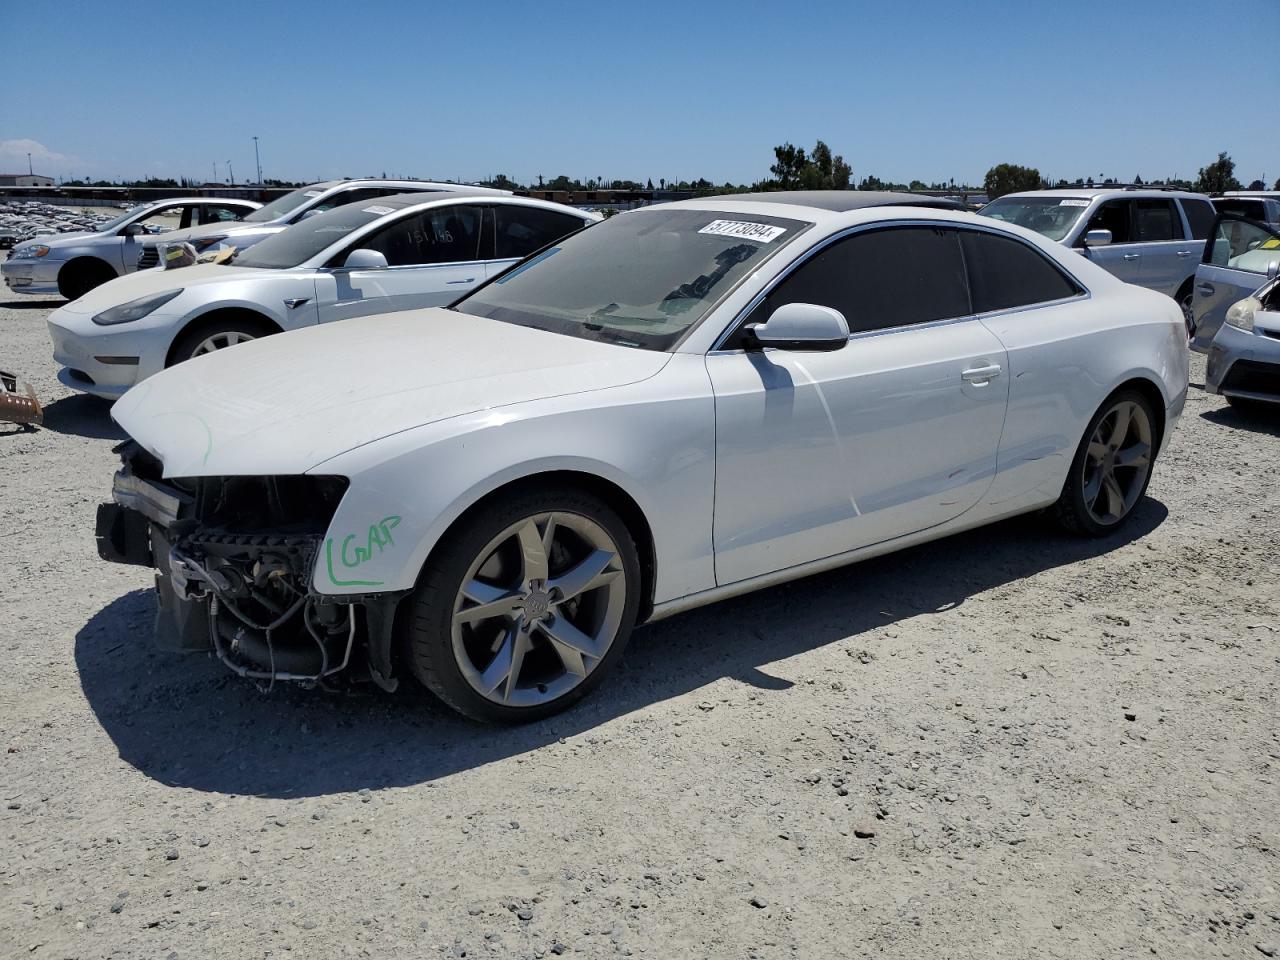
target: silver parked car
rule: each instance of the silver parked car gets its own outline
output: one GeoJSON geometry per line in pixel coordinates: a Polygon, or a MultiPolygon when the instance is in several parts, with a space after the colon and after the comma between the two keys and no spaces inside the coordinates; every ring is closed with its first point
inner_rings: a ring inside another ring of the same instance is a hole
{"type": "Polygon", "coordinates": [[[1212,201],[1215,208],[1219,213],[1232,213],[1259,222],[1265,223],[1280,228],[1280,191],[1231,191],[1212,201]]]}
{"type": "MultiPolygon", "coordinates": [[[[239,249],[243,249],[308,217],[347,204],[368,202],[378,198],[407,193],[455,190],[461,185],[456,184],[411,180],[352,179],[317,183],[300,188],[273,200],[234,226],[218,224],[194,227],[164,237],[163,242],[190,242],[198,254],[222,244],[232,245],[239,249]]],[[[137,264],[138,269],[145,269],[159,265],[159,238],[151,243],[143,245],[137,264]]],[[[467,187],[474,192],[509,196],[510,191],[476,187],[467,187]]]]}
{"type": "Polygon", "coordinates": [[[1252,294],[1227,309],[1223,324],[1210,342],[1205,381],[1206,392],[1222,394],[1233,407],[1249,411],[1280,413],[1280,280],[1273,278],[1252,294]]]}
{"type": "MultiPolygon", "coordinates": [[[[1191,347],[1199,352],[1209,352],[1234,305],[1280,274],[1280,229],[1226,212],[1218,217],[1196,274],[1193,308],[1194,320],[1191,347]]],[[[1245,348],[1257,347],[1257,340],[1235,341],[1245,348]]]]}
{"type": "Polygon", "coordinates": [[[1027,227],[1078,251],[1120,279],[1172,296],[1183,309],[1190,333],[1192,325],[1190,312],[1194,274],[1215,216],[1214,204],[1203,194],[1155,189],[1082,188],[1015,193],[998,198],[980,209],[982,215],[1027,227]]]}
{"type": "Polygon", "coordinates": [[[0,267],[0,271],[9,290],[16,293],[45,296],[58,294],[73,301],[106,281],[135,270],[143,240],[160,235],[170,236],[189,228],[219,230],[258,210],[262,205],[253,201],[226,198],[186,197],[154,201],[135,206],[92,231],[54,234],[37,237],[16,247],[0,267]]]}

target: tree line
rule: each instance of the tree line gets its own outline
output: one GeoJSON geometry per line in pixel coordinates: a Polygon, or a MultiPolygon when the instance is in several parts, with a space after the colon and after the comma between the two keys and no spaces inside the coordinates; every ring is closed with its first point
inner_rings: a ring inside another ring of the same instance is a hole
{"type": "MultiPolygon", "coordinates": [[[[1042,179],[1038,169],[1014,164],[1003,163],[989,169],[984,180],[984,189],[990,200],[1014,192],[1042,189],[1119,185],[1121,181],[1101,173],[1097,178],[1078,178],[1073,181],[1062,179],[1055,181],[1042,179]]],[[[1139,174],[1130,182],[1135,186],[1159,186],[1212,194],[1238,190],[1265,190],[1266,186],[1263,180],[1257,178],[1246,186],[1235,177],[1235,164],[1227,152],[1220,152],[1214,161],[1199,169],[1197,178],[1193,180],[1171,177],[1160,180],[1145,181],[1139,174]]],[[[1271,189],[1280,190],[1280,177],[1271,189]]]]}
{"type": "MultiPolygon", "coordinates": [[[[809,152],[788,142],[773,147],[774,161],[769,168],[770,176],[748,184],[718,183],[704,177],[689,180],[663,177],[641,181],[596,176],[583,180],[563,174],[548,178],[542,175],[525,185],[502,173],[480,181],[481,185],[511,190],[574,191],[620,190],[638,192],[673,191],[697,196],[783,190],[864,190],[984,192],[990,200],[1009,193],[1028,190],[1119,185],[1123,182],[1107,174],[1071,179],[1044,179],[1037,168],[1008,163],[997,164],[988,170],[981,185],[956,184],[955,180],[927,182],[917,179],[904,182],[884,180],[871,173],[856,179],[851,165],[819,139],[809,152]]],[[[1163,186],[1213,194],[1239,189],[1260,190],[1267,188],[1261,179],[1243,186],[1235,175],[1235,164],[1227,152],[1221,152],[1213,162],[1199,169],[1196,180],[1174,178],[1146,181],[1138,174],[1130,182],[1134,185],[1163,186]]],[[[144,180],[99,180],[69,179],[61,182],[66,186],[111,187],[198,188],[206,184],[186,177],[177,179],[152,177],[144,180]]],[[[266,179],[263,186],[290,189],[304,185],[301,181],[266,179]]],[[[1280,190],[1280,178],[1271,189],[1280,190]]]]}

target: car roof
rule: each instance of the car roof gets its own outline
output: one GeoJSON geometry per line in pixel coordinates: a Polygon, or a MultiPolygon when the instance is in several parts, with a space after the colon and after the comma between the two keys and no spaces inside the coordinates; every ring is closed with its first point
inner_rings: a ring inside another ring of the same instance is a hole
{"type": "Polygon", "coordinates": [[[935,197],[887,191],[829,190],[811,190],[807,191],[781,191],[718,195],[678,202],[682,205],[696,206],[701,201],[715,201],[774,204],[804,207],[838,213],[879,206],[911,206],[961,210],[966,209],[959,202],[935,197]]]}
{"type": "Polygon", "coordinates": [[[1057,198],[1084,198],[1095,199],[1099,197],[1122,196],[1136,198],[1171,197],[1182,197],[1208,199],[1206,195],[1192,191],[1178,190],[1112,187],[1082,187],[1078,188],[1061,188],[1014,192],[996,199],[1036,197],[1057,198]]]}
{"type": "Polygon", "coordinates": [[[517,201],[562,209],[565,205],[533,198],[516,197],[506,192],[500,192],[496,195],[490,189],[461,186],[451,186],[446,190],[441,190],[424,196],[424,192],[402,193],[371,199],[368,203],[397,208],[401,208],[457,198],[482,197],[489,201],[517,201]]]}
{"type": "Polygon", "coordinates": [[[297,189],[311,189],[328,190],[345,186],[401,187],[406,191],[416,191],[420,192],[470,190],[491,195],[509,195],[511,191],[457,183],[407,179],[353,178],[348,179],[324,181],[306,185],[297,189]]]}
{"type": "Polygon", "coordinates": [[[1214,199],[1244,198],[1262,199],[1271,198],[1280,198],[1280,191],[1267,191],[1228,191],[1223,193],[1222,197],[1214,199]]]}
{"type": "Polygon", "coordinates": [[[260,202],[243,198],[238,198],[211,196],[180,196],[176,197],[168,197],[156,200],[144,201],[136,206],[148,206],[161,204],[184,203],[226,202],[251,205],[256,208],[262,206],[260,202]]]}

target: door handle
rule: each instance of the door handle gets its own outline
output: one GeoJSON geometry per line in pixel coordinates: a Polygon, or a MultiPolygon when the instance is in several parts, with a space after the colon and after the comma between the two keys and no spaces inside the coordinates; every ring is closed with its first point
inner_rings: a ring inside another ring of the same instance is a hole
{"type": "Polygon", "coordinates": [[[984,385],[999,376],[1002,371],[1001,365],[991,364],[986,366],[971,368],[963,371],[961,375],[963,380],[969,383],[977,385],[984,385]]]}
{"type": "Polygon", "coordinates": [[[1196,291],[1206,296],[1211,296],[1215,291],[1215,287],[1210,283],[1202,282],[1196,285],[1196,291]]]}
{"type": "Polygon", "coordinates": [[[476,279],[472,277],[463,279],[447,281],[447,284],[454,284],[471,283],[476,279]]]}
{"type": "Polygon", "coordinates": [[[1177,251],[1176,255],[1180,258],[1184,258],[1192,256],[1192,251],[1186,250],[1177,251]]]}
{"type": "Polygon", "coordinates": [[[1123,254],[1123,260],[1127,261],[1131,261],[1140,259],[1141,254],[1123,254]]]}

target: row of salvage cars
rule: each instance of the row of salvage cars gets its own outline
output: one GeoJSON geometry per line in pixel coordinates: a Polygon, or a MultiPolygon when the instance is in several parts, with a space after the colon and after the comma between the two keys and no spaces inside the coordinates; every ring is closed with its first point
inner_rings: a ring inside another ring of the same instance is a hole
{"type": "MultiPolygon", "coordinates": [[[[366,678],[389,690],[411,676],[466,716],[499,723],[537,719],[567,707],[606,677],[637,624],[1014,515],[1047,509],[1074,534],[1107,537],[1131,518],[1182,411],[1189,383],[1185,314],[1172,298],[1122,281],[1071,249],[1034,231],[921,196],[850,191],[750,194],[650,206],[604,220],[555,205],[456,188],[433,195],[383,197],[318,213],[236,252],[230,263],[147,270],[111,282],[54,313],[49,324],[70,385],[119,398],[111,412],[130,437],[97,531],[103,557],[156,568],[158,641],[176,649],[210,651],[241,676],[327,683],[366,678]]],[[[1268,330],[1265,299],[1251,315],[1255,330],[1268,330]]],[[[1214,266],[1241,273],[1241,252],[1214,266]]],[[[1227,318],[1243,336],[1239,309],[1227,318]]]]}

